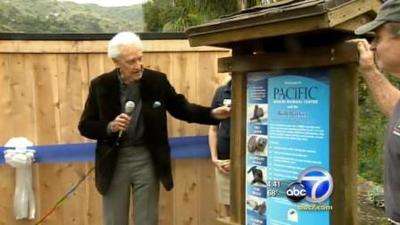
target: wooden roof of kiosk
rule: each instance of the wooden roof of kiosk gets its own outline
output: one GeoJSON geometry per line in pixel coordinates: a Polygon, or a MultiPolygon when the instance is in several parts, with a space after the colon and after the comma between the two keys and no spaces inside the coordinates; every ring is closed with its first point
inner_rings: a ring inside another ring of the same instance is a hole
{"type": "Polygon", "coordinates": [[[378,9],[381,4],[379,0],[284,0],[265,6],[259,6],[247,9],[230,15],[224,16],[218,19],[202,25],[191,27],[186,32],[192,46],[209,45],[223,47],[233,47],[232,44],[243,41],[269,38],[294,34],[307,33],[315,31],[324,31],[324,34],[341,33],[352,34],[355,28],[364,23],[374,18],[378,9]]]}
{"type": "Polygon", "coordinates": [[[337,203],[333,212],[331,224],[336,225],[342,224],[353,225],[357,224],[356,187],[357,156],[354,137],[356,130],[357,105],[355,101],[357,93],[357,76],[353,70],[349,69],[358,59],[356,45],[344,41],[355,37],[353,33],[356,28],[374,18],[381,4],[381,0],[284,0],[265,6],[259,6],[247,9],[237,13],[225,16],[205,24],[188,28],[187,33],[191,46],[201,46],[205,45],[228,48],[232,48],[232,57],[218,59],[218,72],[232,72],[233,100],[232,112],[231,143],[231,166],[232,170],[231,193],[231,217],[228,221],[217,220],[219,225],[235,225],[244,224],[245,189],[244,185],[245,175],[244,169],[245,162],[246,134],[243,128],[246,115],[246,73],[253,71],[262,71],[297,68],[310,68],[323,66],[350,65],[342,70],[337,70],[332,79],[333,93],[332,106],[332,115],[343,123],[332,123],[332,143],[334,143],[331,160],[343,163],[332,166],[333,175],[337,175],[336,181],[346,185],[336,186],[332,197],[337,203]]]}
{"type": "MultiPolygon", "coordinates": [[[[240,12],[225,16],[211,22],[197,26],[191,27],[186,31],[191,46],[200,46],[204,45],[231,48],[233,55],[253,55],[257,53],[267,53],[264,58],[272,56],[276,59],[280,59],[276,52],[285,52],[284,57],[288,57],[288,51],[293,59],[293,64],[297,66],[309,67],[314,55],[307,56],[307,54],[323,55],[331,55],[325,59],[316,57],[321,60],[320,64],[324,64],[323,60],[337,59],[330,64],[356,61],[355,54],[340,54],[349,51],[350,47],[354,52],[356,46],[343,44],[343,40],[354,36],[353,32],[359,26],[371,20],[375,17],[381,3],[380,0],[284,0],[265,6],[259,6],[247,9],[240,12]],[[341,43],[335,47],[335,53],[323,54],[327,51],[332,51],[331,45],[335,43],[341,43]],[[300,51],[307,48],[306,52],[300,51]],[[320,46],[331,46],[326,48],[320,46]],[[346,58],[339,57],[341,55],[346,58]]],[[[242,64],[247,60],[240,60],[220,59],[219,64],[219,72],[250,71],[261,69],[254,62],[250,69],[242,64]]],[[[261,60],[261,67],[265,68],[265,60],[261,60]]],[[[319,66],[316,61],[314,66],[319,66]]]]}

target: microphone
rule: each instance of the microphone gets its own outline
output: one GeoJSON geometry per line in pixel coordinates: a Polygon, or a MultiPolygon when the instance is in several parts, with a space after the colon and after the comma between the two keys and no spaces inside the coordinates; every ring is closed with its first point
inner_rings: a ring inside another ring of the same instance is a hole
{"type": "MultiPolygon", "coordinates": [[[[129,115],[129,117],[132,113],[135,107],[135,103],[132,101],[127,101],[125,104],[125,113],[129,115]]],[[[123,132],[124,131],[120,130],[118,135],[118,139],[120,139],[123,133],[123,132]]]]}

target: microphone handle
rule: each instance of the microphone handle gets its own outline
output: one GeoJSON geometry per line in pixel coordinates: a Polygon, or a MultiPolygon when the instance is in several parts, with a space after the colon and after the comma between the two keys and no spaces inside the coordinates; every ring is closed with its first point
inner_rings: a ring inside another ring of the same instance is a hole
{"type": "Polygon", "coordinates": [[[122,136],[123,132],[124,131],[120,130],[118,135],[118,139],[120,139],[122,136]]]}
{"type": "MultiPolygon", "coordinates": [[[[122,136],[123,132],[121,129],[118,134],[117,140],[117,144],[119,142],[122,136]]],[[[130,110],[125,110],[130,112],[124,112],[129,116],[131,116],[133,112],[134,108],[134,105],[133,108],[130,110]]]]}
{"type": "MultiPolygon", "coordinates": [[[[118,134],[117,140],[121,140],[119,139],[121,138],[124,131],[120,130],[118,134]]],[[[132,112],[128,113],[125,114],[128,114],[130,117],[132,113],[132,112]]],[[[132,111],[133,111],[133,110],[132,109],[132,111]]]]}
{"type": "Polygon", "coordinates": [[[124,131],[120,130],[116,139],[115,145],[118,146],[120,146],[121,142],[120,144],[122,136],[123,132],[124,131]]]}

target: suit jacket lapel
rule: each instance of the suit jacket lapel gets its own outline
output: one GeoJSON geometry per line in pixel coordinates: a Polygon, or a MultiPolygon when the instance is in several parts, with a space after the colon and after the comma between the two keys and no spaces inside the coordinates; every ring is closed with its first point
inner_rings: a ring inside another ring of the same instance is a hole
{"type": "Polygon", "coordinates": [[[151,97],[152,90],[150,89],[152,88],[150,79],[148,75],[148,70],[145,69],[142,76],[141,81],[140,89],[142,101],[148,101],[151,97]]]}
{"type": "Polygon", "coordinates": [[[121,108],[122,110],[120,99],[120,84],[119,82],[117,69],[115,69],[107,76],[107,80],[104,84],[104,91],[105,93],[103,101],[108,105],[110,114],[114,117],[120,113],[121,113],[121,108]]]}

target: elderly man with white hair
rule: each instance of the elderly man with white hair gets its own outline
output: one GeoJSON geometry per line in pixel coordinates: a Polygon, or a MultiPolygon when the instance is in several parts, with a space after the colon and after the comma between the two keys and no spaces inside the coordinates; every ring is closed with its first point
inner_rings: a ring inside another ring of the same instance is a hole
{"type": "Polygon", "coordinates": [[[184,96],[176,92],[167,79],[166,75],[160,72],[143,68],[143,43],[135,33],[129,32],[122,32],[115,35],[110,41],[108,47],[108,55],[113,61],[116,67],[113,71],[102,74],[91,81],[88,96],[79,124],[79,129],[82,135],[88,138],[97,140],[95,168],[96,176],[96,187],[103,197],[103,205],[104,225],[129,225],[129,215],[130,193],[133,193],[134,205],[134,219],[135,225],[157,225],[158,219],[159,181],[163,184],[166,190],[171,190],[173,186],[171,168],[170,147],[168,141],[166,112],[179,119],[191,122],[206,124],[217,124],[219,120],[229,117],[230,111],[229,107],[221,107],[213,109],[188,102],[184,96]]]}

